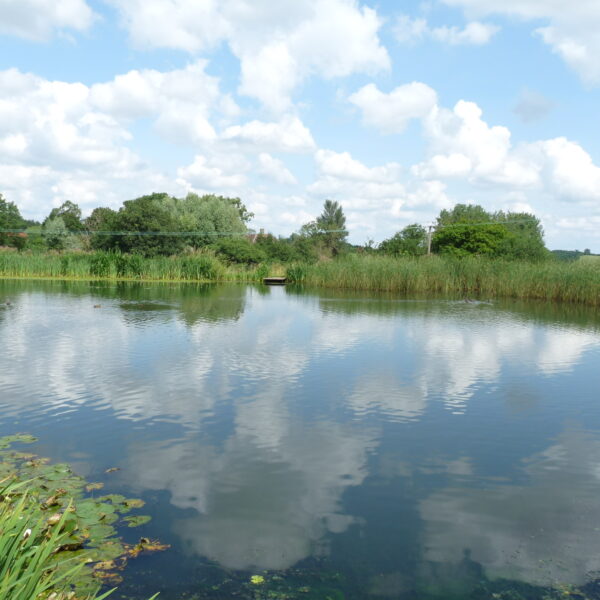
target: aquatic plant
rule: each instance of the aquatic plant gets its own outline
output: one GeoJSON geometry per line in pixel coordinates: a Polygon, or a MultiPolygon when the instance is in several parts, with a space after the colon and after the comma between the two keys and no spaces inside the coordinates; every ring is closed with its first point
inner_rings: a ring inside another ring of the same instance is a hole
{"type": "Polygon", "coordinates": [[[30,436],[17,435],[0,439],[0,600],[30,600],[36,598],[54,600],[105,598],[109,593],[97,596],[102,585],[119,583],[120,575],[128,560],[143,551],[161,550],[167,547],[143,537],[136,546],[123,543],[117,535],[116,525],[121,521],[132,527],[146,523],[150,517],[143,516],[121,517],[127,513],[144,505],[143,501],[113,494],[95,498],[90,494],[104,486],[100,483],[89,483],[72,472],[66,464],[54,464],[33,454],[12,450],[10,446],[16,442],[32,442],[36,440],[30,436]]]}

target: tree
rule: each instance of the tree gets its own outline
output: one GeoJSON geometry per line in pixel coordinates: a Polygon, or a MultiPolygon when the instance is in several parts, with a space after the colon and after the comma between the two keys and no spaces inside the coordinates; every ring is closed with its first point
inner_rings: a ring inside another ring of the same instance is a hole
{"type": "Polygon", "coordinates": [[[424,227],[418,224],[412,224],[405,227],[390,238],[381,242],[378,249],[379,253],[396,256],[417,256],[425,254],[427,250],[427,233],[424,227]]]}
{"type": "Polygon", "coordinates": [[[191,192],[183,200],[173,199],[173,210],[177,220],[180,231],[196,233],[185,238],[185,244],[192,247],[199,247],[214,243],[217,238],[246,233],[247,229],[245,223],[252,215],[246,211],[245,207],[238,198],[230,198],[214,195],[208,195],[200,196],[191,192]]]}
{"type": "Polygon", "coordinates": [[[25,227],[25,223],[16,204],[8,201],[0,193],[0,245],[15,245],[15,236],[10,232],[1,230],[19,230],[25,227]]]}
{"type": "Polygon", "coordinates": [[[132,232],[128,235],[115,236],[113,243],[115,247],[124,252],[131,252],[147,256],[160,255],[171,255],[180,252],[184,246],[184,242],[179,233],[178,221],[174,209],[175,199],[164,193],[155,193],[132,200],[125,201],[123,207],[115,214],[113,226],[115,231],[132,232]]]}
{"type": "Polygon", "coordinates": [[[48,248],[58,250],[62,250],[66,248],[67,244],[68,230],[62,217],[58,216],[58,217],[49,218],[44,221],[43,234],[48,248]]]}
{"type": "Polygon", "coordinates": [[[338,202],[327,199],[324,203],[322,214],[316,220],[303,225],[300,231],[300,235],[306,237],[311,238],[315,243],[319,243],[322,247],[335,256],[339,253],[344,244],[348,234],[345,228],[346,220],[342,207],[338,202]]]}
{"type": "Polygon", "coordinates": [[[457,255],[477,254],[518,259],[541,260],[550,256],[543,242],[543,231],[540,221],[533,215],[526,213],[497,212],[489,213],[482,206],[458,204],[451,210],[442,210],[437,219],[437,225],[432,241],[432,246],[435,251],[457,255]]]}
{"type": "Polygon", "coordinates": [[[77,232],[84,230],[84,226],[81,220],[82,214],[81,210],[78,205],[70,201],[65,201],[60,207],[52,209],[52,210],[44,222],[44,226],[50,220],[58,217],[62,218],[67,230],[77,232]]]}
{"type": "Polygon", "coordinates": [[[90,248],[107,250],[118,246],[117,236],[107,233],[116,231],[117,212],[107,207],[98,207],[93,210],[91,214],[84,222],[84,226],[90,233],[90,248]]]}

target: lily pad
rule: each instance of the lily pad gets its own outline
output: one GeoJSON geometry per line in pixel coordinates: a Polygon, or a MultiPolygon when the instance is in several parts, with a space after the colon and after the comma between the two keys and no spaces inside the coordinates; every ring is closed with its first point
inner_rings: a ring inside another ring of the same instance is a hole
{"type": "Polygon", "coordinates": [[[138,515],[134,516],[125,517],[123,520],[128,523],[128,527],[135,527],[143,525],[150,521],[151,517],[147,515],[138,515]]]}

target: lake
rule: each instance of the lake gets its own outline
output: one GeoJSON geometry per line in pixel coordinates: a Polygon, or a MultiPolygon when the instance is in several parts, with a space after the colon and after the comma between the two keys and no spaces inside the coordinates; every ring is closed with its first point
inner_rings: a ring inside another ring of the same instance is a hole
{"type": "Polygon", "coordinates": [[[580,597],[600,598],[600,320],[593,309],[511,301],[473,302],[274,287],[3,281],[0,291],[0,436],[24,431],[39,438],[32,451],[72,465],[81,476],[106,483],[103,491],[143,498],[150,523],[122,533],[131,542],[144,535],[172,545],[171,550],[131,560],[115,598],[144,599],[161,590],[161,600],[185,598],[538,598],[580,590],[580,597]]]}

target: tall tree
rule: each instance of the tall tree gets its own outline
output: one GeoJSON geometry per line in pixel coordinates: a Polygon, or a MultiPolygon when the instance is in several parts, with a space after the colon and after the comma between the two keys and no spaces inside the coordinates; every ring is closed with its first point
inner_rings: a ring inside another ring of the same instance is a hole
{"type": "Polygon", "coordinates": [[[65,201],[60,207],[52,209],[52,210],[44,222],[45,226],[47,221],[60,217],[63,221],[67,229],[67,230],[75,232],[82,231],[84,228],[81,218],[82,214],[80,207],[76,204],[70,201],[65,201]]]}
{"type": "MultiPolygon", "coordinates": [[[[328,199],[324,201],[323,211],[316,221],[313,228],[314,232],[318,235],[325,247],[330,250],[333,255],[338,254],[348,235],[346,228],[346,219],[341,206],[338,202],[328,199]]],[[[308,230],[311,230],[311,224],[308,224],[308,230]]]]}

